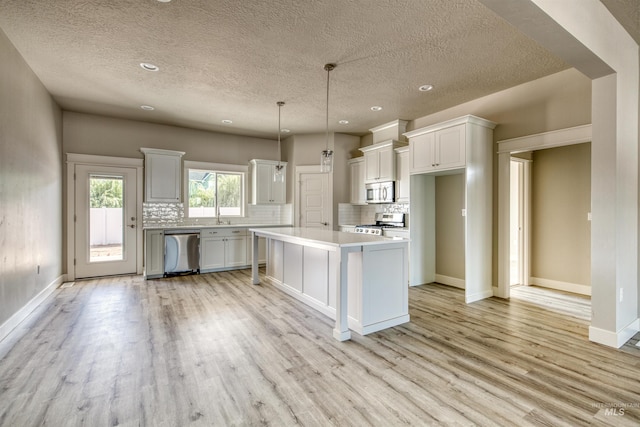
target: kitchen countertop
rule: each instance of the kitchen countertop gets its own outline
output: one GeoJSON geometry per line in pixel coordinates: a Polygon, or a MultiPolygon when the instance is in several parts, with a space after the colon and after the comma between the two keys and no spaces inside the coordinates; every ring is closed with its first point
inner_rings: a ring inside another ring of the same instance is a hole
{"type": "Polygon", "coordinates": [[[249,231],[255,232],[260,235],[266,237],[271,236],[279,240],[288,241],[294,243],[304,241],[326,246],[342,247],[374,245],[396,243],[399,241],[392,238],[380,236],[369,235],[358,233],[350,233],[328,230],[312,228],[301,228],[283,227],[264,229],[257,227],[251,227],[249,231]]]}
{"type": "Polygon", "coordinates": [[[267,224],[245,223],[243,224],[184,224],[168,225],[170,224],[162,225],[152,225],[143,227],[143,230],[164,230],[187,229],[198,229],[221,228],[251,228],[292,227],[292,225],[286,224],[267,224]]]}

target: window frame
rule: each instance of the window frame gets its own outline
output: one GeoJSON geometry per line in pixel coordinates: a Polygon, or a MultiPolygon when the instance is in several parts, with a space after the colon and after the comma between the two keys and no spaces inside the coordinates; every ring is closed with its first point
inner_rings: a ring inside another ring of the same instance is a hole
{"type": "MultiPolygon", "coordinates": [[[[204,216],[190,217],[189,212],[189,174],[190,170],[204,170],[218,174],[239,174],[241,177],[241,188],[240,215],[220,215],[220,217],[229,218],[244,218],[246,214],[247,196],[247,187],[248,165],[242,165],[215,163],[206,162],[188,161],[183,161],[183,190],[184,216],[188,218],[218,218],[215,211],[213,216],[204,216]]],[[[216,187],[215,202],[218,207],[217,191],[216,187]]]]}

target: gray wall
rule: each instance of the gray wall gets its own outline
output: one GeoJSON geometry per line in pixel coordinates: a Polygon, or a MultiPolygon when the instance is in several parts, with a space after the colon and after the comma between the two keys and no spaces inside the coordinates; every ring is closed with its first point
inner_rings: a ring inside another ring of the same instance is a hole
{"type": "Polygon", "coordinates": [[[569,146],[537,151],[533,152],[532,175],[531,229],[531,276],[544,279],[586,285],[591,284],[591,252],[590,248],[591,236],[590,222],[586,218],[591,209],[591,155],[590,144],[579,144],[569,146]]]}
{"type": "Polygon", "coordinates": [[[236,164],[246,164],[252,159],[278,160],[276,140],[248,137],[163,125],[65,111],[63,115],[64,129],[64,143],[63,148],[65,153],[73,153],[133,158],[143,158],[140,147],[185,151],[184,160],[236,164]]]}
{"type": "Polygon", "coordinates": [[[465,239],[464,218],[461,211],[465,206],[465,176],[463,172],[458,174],[439,176],[435,179],[436,197],[436,274],[465,280],[465,239]]]}
{"type": "Polygon", "coordinates": [[[62,271],[62,115],[60,109],[2,31],[0,30],[0,250],[3,256],[0,265],[0,325],[6,321],[49,285],[61,279],[62,271]]]}

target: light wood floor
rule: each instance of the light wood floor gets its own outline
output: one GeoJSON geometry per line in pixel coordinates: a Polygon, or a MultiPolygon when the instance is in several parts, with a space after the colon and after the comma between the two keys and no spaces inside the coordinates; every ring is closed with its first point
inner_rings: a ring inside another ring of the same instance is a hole
{"type": "Polygon", "coordinates": [[[251,286],[249,270],[145,281],[138,276],[77,282],[72,288],[60,289],[0,344],[0,426],[110,426],[259,425],[282,426],[509,425],[521,426],[638,425],[640,421],[640,349],[629,343],[619,351],[588,342],[588,320],[554,311],[520,299],[504,300],[492,298],[465,306],[463,291],[437,284],[410,288],[410,323],[343,343],[332,339],[332,321],[267,285],[251,286]],[[624,415],[615,416],[605,408],[615,405],[624,408],[624,415]]]}

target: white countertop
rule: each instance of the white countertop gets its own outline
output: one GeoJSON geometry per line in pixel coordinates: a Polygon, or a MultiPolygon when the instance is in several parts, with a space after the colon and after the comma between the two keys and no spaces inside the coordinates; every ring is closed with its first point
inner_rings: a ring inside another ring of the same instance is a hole
{"type": "Polygon", "coordinates": [[[172,225],[168,224],[162,225],[150,225],[143,228],[145,230],[165,230],[188,229],[195,229],[193,230],[216,228],[263,228],[276,227],[280,228],[285,227],[291,227],[291,225],[283,224],[265,224],[245,223],[243,224],[176,224],[172,225]]]}
{"type": "Polygon", "coordinates": [[[359,233],[352,233],[312,228],[294,228],[290,227],[266,228],[251,227],[249,231],[255,232],[260,236],[277,238],[275,239],[297,243],[308,242],[323,245],[339,247],[374,245],[407,242],[408,244],[408,240],[390,238],[390,237],[367,235],[359,233]]]}

